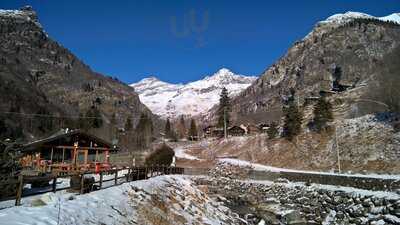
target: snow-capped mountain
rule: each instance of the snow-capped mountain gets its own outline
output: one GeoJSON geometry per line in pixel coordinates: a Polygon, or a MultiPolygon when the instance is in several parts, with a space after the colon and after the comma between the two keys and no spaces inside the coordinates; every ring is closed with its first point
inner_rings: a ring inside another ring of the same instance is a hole
{"type": "Polygon", "coordinates": [[[203,79],[185,84],[173,84],[161,81],[154,77],[145,78],[138,82],[131,85],[139,95],[141,101],[152,110],[152,112],[166,118],[168,117],[175,118],[180,115],[186,115],[195,116],[206,112],[213,106],[218,103],[220,91],[223,87],[227,88],[231,97],[235,96],[250,85],[257,79],[253,76],[248,76],[238,75],[225,68],[224,67],[211,76],[207,76],[203,79]]]}

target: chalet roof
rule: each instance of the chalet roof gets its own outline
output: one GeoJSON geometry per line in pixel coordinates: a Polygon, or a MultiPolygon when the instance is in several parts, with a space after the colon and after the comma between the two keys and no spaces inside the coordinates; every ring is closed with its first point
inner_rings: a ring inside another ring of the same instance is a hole
{"type": "Polygon", "coordinates": [[[236,126],[229,127],[228,131],[229,130],[238,129],[245,131],[245,129],[244,129],[239,126],[235,125],[236,126]]]}
{"type": "Polygon", "coordinates": [[[70,137],[76,135],[82,136],[92,140],[97,144],[108,148],[112,151],[114,151],[118,150],[117,146],[103,139],[91,134],[89,134],[85,132],[78,129],[74,130],[68,131],[68,129],[64,130],[63,129],[53,134],[48,137],[41,139],[28,143],[22,145],[22,151],[31,151],[38,147],[55,140],[60,139],[66,137],[70,137]]]}
{"type": "Polygon", "coordinates": [[[212,129],[210,128],[215,128],[215,126],[211,125],[204,127],[203,130],[212,129]]]}

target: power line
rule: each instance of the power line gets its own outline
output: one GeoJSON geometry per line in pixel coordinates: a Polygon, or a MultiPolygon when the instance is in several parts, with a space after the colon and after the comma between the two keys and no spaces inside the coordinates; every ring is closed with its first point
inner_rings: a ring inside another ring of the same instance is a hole
{"type": "Polygon", "coordinates": [[[101,117],[97,117],[79,116],[59,116],[48,114],[31,114],[27,113],[11,112],[0,112],[0,113],[5,114],[12,114],[24,116],[39,117],[56,118],[67,118],[78,119],[82,118],[93,119],[101,119],[101,117]]]}
{"type": "MultiPolygon", "coordinates": [[[[12,114],[17,115],[24,116],[32,118],[37,117],[54,118],[62,118],[79,119],[102,119],[102,117],[98,117],[84,116],[60,116],[48,114],[35,114],[29,113],[11,112],[0,112],[0,114],[12,114]]],[[[137,120],[146,120],[147,118],[146,119],[142,118],[138,118],[137,120]]]]}

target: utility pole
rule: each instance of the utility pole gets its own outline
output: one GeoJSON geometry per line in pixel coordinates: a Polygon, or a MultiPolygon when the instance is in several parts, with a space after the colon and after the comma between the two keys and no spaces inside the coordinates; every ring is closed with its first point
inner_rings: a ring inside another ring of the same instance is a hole
{"type": "Polygon", "coordinates": [[[340,151],[337,138],[337,126],[335,129],[335,133],[336,149],[337,154],[338,170],[340,174],[341,172],[341,168],[340,155],[340,151]]]}
{"type": "Polygon", "coordinates": [[[226,113],[226,106],[224,106],[224,138],[227,139],[227,128],[226,113]]]}

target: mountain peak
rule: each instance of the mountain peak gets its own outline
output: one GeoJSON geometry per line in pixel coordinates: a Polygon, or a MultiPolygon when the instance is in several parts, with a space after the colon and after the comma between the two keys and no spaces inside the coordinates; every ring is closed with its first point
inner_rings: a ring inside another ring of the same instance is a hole
{"type": "Polygon", "coordinates": [[[22,21],[27,22],[34,22],[34,24],[40,28],[42,28],[41,24],[38,22],[38,18],[36,13],[31,6],[27,5],[27,6],[22,7],[18,10],[6,10],[0,9],[0,17],[7,18],[11,18],[16,19],[22,22],[22,21]]]}
{"type": "Polygon", "coordinates": [[[400,25],[400,13],[393,13],[387,16],[380,17],[376,17],[365,13],[359,12],[347,11],[349,12],[335,14],[322,21],[319,21],[311,32],[303,38],[303,40],[307,40],[316,35],[318,36],[323,34],[331,30],[353,21],[357,19],[368,19],[377,20],[381,21],[386,22],[396,23],[400,25]]]}
{"type": "Polygon", "coordinates": [[[140,83],[144,82],[148,82],[161,81],[155,76],[150,76],[146,78],[143,78],[140,82],[139,80],[140,83]]]}
{"type": "Polygon", "coordinates": [[[180,115],[189,115],[193,116],[205,113],[213,106],[218,103],[220,90],[221,92],[222,86],[227,88],[231,96],[235,96],[250,85],[257,77],[249,77],[235,74],[227,68],[221,68],[211,76],[207,76],[203,79],[185,84],[172,84],[161,81],[154,77],[146,78],[137,83],[131,85],[139,95],[141,101],[155,113],[165,118],[175,118],[180,115]]]}
{"type": "Polygon", "coordinates": [[[216,72],[219,73],[232,73],[231,70],[230,70],[227,68],[224,67],[220,69],[216,72]]]}
{"type": "Polygon", "coordinates": [[[222,68],[220,69],[212,75],[211,76],[207,76],[203,79],[206,80],[224,80],[232,78],[236,76],[238,76],[230,70],[226,68],[222,68]]]}
{"type": "Polygon", "coordinates": [[[335,14],[329,17],[325,20],[321,21],[317,24],[329,24],[333,23],[340,24],[346,23],[355,19],[361,19],[359,18],[370,19],[375,19],[387,22],[394,22],[400,24],[400,13],[393,13],[389,15],[381,17],[376,17],[365,13],[349,11],[348,12],[335,14]]]}

